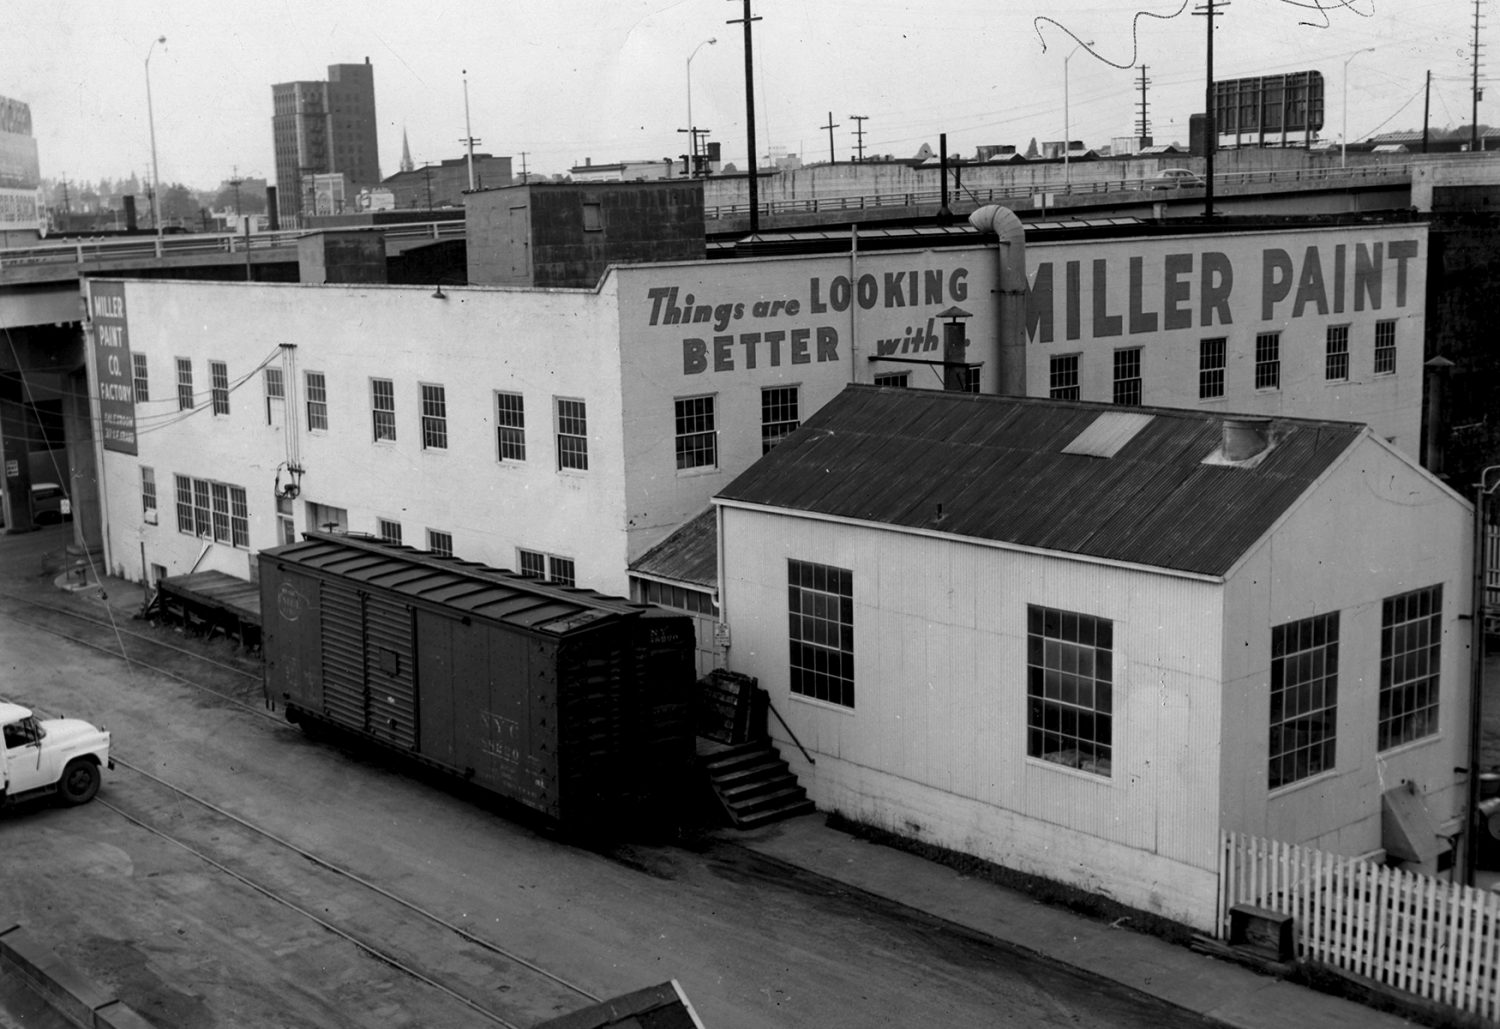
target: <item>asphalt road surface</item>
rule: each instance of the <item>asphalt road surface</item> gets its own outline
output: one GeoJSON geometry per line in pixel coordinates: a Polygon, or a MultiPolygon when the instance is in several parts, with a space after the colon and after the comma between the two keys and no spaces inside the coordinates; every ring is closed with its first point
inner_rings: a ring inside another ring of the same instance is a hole
{"type": "MultiPolygon", "coordinates": [[[[713,835],[589,849],[553,836],[371,757],[310,738],[258,707],[259,690],[223,668],[180,657],[170,671],[250,701],[246,705],[50,634],[34,624],[44,617],[7,600],[0,604],[0,696],[109,725],[121,767],[107,775],[98,801],[72,810],[39,804],[0,812],[0,922],[18,922],[161,1029],[233,1026],[528,1026],[603,998],[676,978],[709,1029],[766,1029],[793,1026],[1197,1026],[1203,1019],[902,907],[753,854],[713,835]]],[[[221,660],[231,657],[222,641],[193,647],[221,660]]]]}

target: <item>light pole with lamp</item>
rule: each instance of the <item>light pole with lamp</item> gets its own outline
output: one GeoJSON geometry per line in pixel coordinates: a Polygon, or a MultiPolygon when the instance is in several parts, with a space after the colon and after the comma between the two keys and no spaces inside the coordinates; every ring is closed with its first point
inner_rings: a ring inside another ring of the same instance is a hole
{"type": "Polygon", "coordinates": [[[1367,47],[1350,54],[1343,62],[1343,81],[1342,85],[1343,97],[1342,103],[1343,107],[1343,126],[1341,132],[1341,168],[1346,167],[1347,136],[1347,116],[1348,112],[1347,99],[1348,87],[1347,70],[1350,62],[1362,53],[1373,52],[1375,48],[1367,47]]]}
{"type": "Polygon", "coordinates": [[[686,62],[688,131],[690,135],[690,145],[692,164],[691,174],[697,174],[698,139],[691,112],[691,62],[698,52],[703,46],[716,44],[716,37],[711,37],[699,43],[690,54],[686,62]]]}
{"type": "Polygon", "coordinates": [[[150,134],[153,180],[153,215],[155,230],[158,237],[162,236],[162,228],[160,212],[160,185],[154,129],[154,117],[152,101],[150,71],[150,60],[157,43],[166,43],[166,37],[162,35],[152,42],[145,59],[145,66],[148,112],[148,123],[150,134]]]}
{"type": "Polygon", "coordinates": [[[1065,117],[1065,128],[1063,142],[1063,148],[1065,172],[1065,185],[1070,185],[1070,171],[1069,154],[1071,147],[1070,133],[1069,90],[1069,78],[1068,67],[1072,57],[1078,49],[1093,45],[1091,40],[1078,43],[1064,59],[1064,75],[1065,97],[1064,109],[1065,117]]]}
{"type": "Polygon", "coordinates": [[[1471,705],[1469,714],[1468,771],[1464,860],[1466,885],[1474,886],[1479,847],[1482,758],[1483,744],[1483,702],[1487,603],[1490,587],[1487,554],[1488,532],[1487,501],[1500,487],[1500,464],[1482,468],[1475,489],[1472,616],[1471,627],[1471,705]]]}

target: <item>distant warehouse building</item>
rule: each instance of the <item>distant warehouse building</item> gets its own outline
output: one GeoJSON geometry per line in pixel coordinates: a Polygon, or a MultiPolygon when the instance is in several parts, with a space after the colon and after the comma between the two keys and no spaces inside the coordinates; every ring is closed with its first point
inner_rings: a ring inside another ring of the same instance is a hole
{"type": "Polygon", "coordinates": [[[1230,829],[1347,854],[1379,853],[1431,872],[1446,866],[1462,822],[1468,689],[1470,505],[1365,426],[1347,423],[852,387],[719,494],[720,600],[729,631],[728,667],[756,677],[783,721],[771,719],[780,748],[819,807],[922,841],[1064,882],[1206,929],[1214,924],[1220,832],[1230,829]]]}

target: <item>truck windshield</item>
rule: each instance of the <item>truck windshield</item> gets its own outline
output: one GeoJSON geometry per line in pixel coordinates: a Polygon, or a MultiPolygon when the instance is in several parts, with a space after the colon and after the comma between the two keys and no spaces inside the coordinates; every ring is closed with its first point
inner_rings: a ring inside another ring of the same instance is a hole
{"type": "Polygon", "coordinates": [[[43,733],[39,725],[34,717],[28,717],[3,726],[3,737],[5,748],[10,749],[38,742],[42,737],[43,733]]]}

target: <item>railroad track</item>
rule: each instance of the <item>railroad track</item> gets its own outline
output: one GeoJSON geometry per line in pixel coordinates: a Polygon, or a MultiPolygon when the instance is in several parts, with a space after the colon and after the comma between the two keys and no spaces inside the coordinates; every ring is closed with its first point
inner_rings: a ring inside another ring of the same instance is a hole
{"type": "MultiPolygon", "coordinates": [[[[600,1000],[594,993],[513,950],[379,884],[326,853],[315,852],[123,757],[115,750],[116,771],[107,794],[94,801],[138,829],[182,851],[260,903],[274,905],[298,919],[336,937],[399,973],[408,986],[421,986],[494,1024],[519,1029],[600,1000]]],[[[169,678],[250,713],[285,724],[259,700],[260,675],[96,613],[0,589],[0,615],[75,644],[101,651],[136,668],[169,678]],[[205,683],[194,674],[198,669],[212,672],[205,683]]]]}

